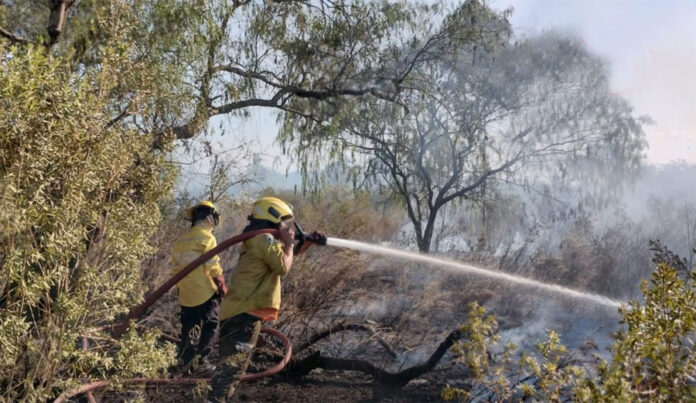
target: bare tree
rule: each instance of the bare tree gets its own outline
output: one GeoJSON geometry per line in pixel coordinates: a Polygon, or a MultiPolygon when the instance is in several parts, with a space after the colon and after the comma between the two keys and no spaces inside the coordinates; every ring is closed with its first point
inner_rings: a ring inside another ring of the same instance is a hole
{"type": "Polygon", "coordinates": [[[252,158],[249,150],[244,150],[247,154],[236,154],[226,158],[222,155],[216,153],[212,158],[209,176],[209,184],[206,191],[206,198],[211,201],[217,202],[224,198],[229,197],[229,193],[235,186],[247,184],[253,181],[252,174],[248,169],[241,169],[241,161],[252,158]]]}

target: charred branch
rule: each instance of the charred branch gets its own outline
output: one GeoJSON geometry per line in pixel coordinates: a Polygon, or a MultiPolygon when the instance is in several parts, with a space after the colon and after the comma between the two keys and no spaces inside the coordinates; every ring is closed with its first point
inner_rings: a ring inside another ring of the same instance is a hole
{"type": "Polygon", "coordinates": [[[375,381],[386,386],[399,388],[404,386],[411,380],[416,378],[434,369],[437,364],[454,343],[463,337],[463,332],[459,330],[455,330],[448,335],[426,362],[408,368],[402,371],[395,373],[388,372],[366,361],[353,359],[342,359],[322,356],[318,351],[301,360],[291,363],[289,370],[290,373],[302,375],[309,373],[312,370],[318,368],[329,370],[339,370],[358,371],[369,375],[373,377],[375,381]]]}
{"type": "MultiPolygon", "coordinates": [[[[68,11],[74,4],[77,0],[50,0],[49,5],[50,13],[48,19],[48,23],[46,28],[48,33],[48,39],[43,43],[47,47],[51,47],[57,42],[65,27],[65,23],[67,19],[68,11]]],[[[0,27],[0,37],[3,37],[16,44],[27,45],[32,43],[32,41],[13,33],[5,28],[0,27]]]]}
{"type": "Polygon", "coordinates": [[[20,44],[25,45],[30,43],[30,41],[17,35],[16,35],[9,31],[1,27],[0,28],[0,36],[5,38],[11,41],[11,42],[20,44]]]}
{"type": "Polygon", "coordinates": [[[65,23],[67,16],[68,9],[74,4],[76,0],[50,0],[50,11],[47,29],[50,38],[47,44],[48,48],[56,43],[65,26],[65,23]]]}
{"type": "Polygon", "coordinates": [[[367,332],[371,337],[375,338],[378,342],[387,352],[392,358],[396,358],[397,354],[393,349],[378,333],[373,327],[366,325],[342,322],[314,335],[307,341],[295,349],[299,352],[334,334],[345,331],[357,331],[367,332]]]}
{"type": "Polygon", "coordinates": [[[110,120],[105,126],[105,128],[108,128],[113,126],[129,116],[130,116],[130,114],[127,106],[119,115],[110,120]]]}

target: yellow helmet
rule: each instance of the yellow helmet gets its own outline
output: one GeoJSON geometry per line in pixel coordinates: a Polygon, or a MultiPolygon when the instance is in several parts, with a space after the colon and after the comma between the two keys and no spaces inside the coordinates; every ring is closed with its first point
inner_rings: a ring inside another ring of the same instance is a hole
{"type": "Polygon", "coordinates": [[[207,207],[211,209],[215,212],[216,212],[216,208],[214,204],[212,202],[205,200],[207,201],[202,201],[193,206],[192,206],[188,209],[186,213],[185,218],[189,220],[193,220],[193,212],[198,208],[203,207],[207,207]]]}
{"type": "Polygon", "coordinates": [[[259,220],[266,220],[276,224],[278,224],[282,221],[289,218],[293,218],[292,207],[280,199],[273,197],[262,197],[254,203],[252,210],[251,218],[259,220]]]}

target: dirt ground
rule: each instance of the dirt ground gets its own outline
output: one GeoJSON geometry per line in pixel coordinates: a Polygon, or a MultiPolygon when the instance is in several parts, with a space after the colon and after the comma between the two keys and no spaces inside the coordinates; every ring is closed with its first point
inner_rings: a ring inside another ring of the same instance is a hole
{"type": "MultiPolygon", "coordinates": [[[[234,398],[235,402],[261,403],[272,402],[319,402],[323,403],[346,402],[441,402],[440,393],[445,384],[439,379],[447,379],[444,371],[438,369],[421,378],[414,379],[402,389],[390,389],[377,386],[370,377],[358,372],[348,371],[328,371],[316,369],[305,376],[288,376],[281,373],[272,377],[240,384],[234,398]]],[[[174,385],[164,387],[160,386],[132,387],[125,390],[103,390],[96,393],[96,398],[102,402],[182,402],[190,403],[205,402],[205,391],[194,386],[174,385]]],[[[87,402],[86,396],[82,396],[74,401],[87,402]]]]}

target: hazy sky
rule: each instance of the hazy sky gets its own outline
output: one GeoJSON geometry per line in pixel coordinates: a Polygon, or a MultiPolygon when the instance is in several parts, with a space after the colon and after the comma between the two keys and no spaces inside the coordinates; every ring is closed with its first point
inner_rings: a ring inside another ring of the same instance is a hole
{"type": "Polygon", "coordinates": [[[650,148],[647,152],[648,162],[660,164],[681,159],[696,164],[696,0],[496,0],[491,0],[489,4],[495,8],[502,9],[510,7],[514,9],[511,19],[515,32],[524,35],[531,35],[551,28],[576,33],[584,40],[589,49],[606,58],[610,65],[613,91],[629,99],[637,113],[651,116],[656,123],[646,128],[650,148]]]}
{"type": "MultiPolygon", "coordinates": [[[[574,33],[582,38],[590,50],[606,58],[610,66],[612,86],[615,92],[627,98],[635,108],[637,114],[651,116],[655,124],[646,128],[648,143],[647,158],[649,163],[662,164],[681,159],[696,165],[696,0],[490,0],[488,4],[497,9],[514,8],[511,20],[515,33],[521,36],[529,36],[551,29],[574,33]]],[[[281,158],[279,163],[280,148],[273,143],[276,131],[273,111],[260,109],[252,112],[250,118],[243,122],[233,122],[228,127],[230,132],[244,133],[245,138],[257,136],[260,148],[266,154],[265,163],[270,166],[275,158],[274,168],[284,170],[288,165],[287,159],[281,158]]]]}

